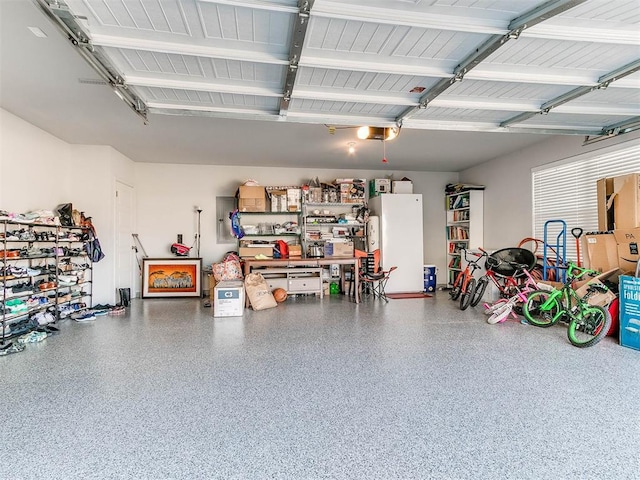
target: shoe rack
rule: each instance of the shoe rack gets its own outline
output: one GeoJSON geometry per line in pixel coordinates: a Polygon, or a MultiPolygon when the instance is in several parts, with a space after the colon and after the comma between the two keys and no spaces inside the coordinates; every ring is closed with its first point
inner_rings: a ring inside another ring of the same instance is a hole
{"type": "Polygon", "coordinates": [[[11,348],[13,338],[34,330],[53,332],[58,330],[54,325],[62,319],[91,307],[92,285],[92,263],[85,250],[84,246],[87,236],[81,227],[51,225],[0,220],[0,349],[11,348]]]}

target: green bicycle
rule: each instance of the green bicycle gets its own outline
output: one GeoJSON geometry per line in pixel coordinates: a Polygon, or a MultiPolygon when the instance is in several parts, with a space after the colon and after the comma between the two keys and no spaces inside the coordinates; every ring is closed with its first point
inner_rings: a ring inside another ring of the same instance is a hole
{"type": "Polygon", "coordinates": [[[569,322],[567,334],[570,342],[575,346],[584,348],[595,345],[607,335],[611,324],[611,317],[608,311],[602,307],[589,305],[588,299],[596,293],[608,290],[601,284],[590,285],[586,296],[580,297],[571,286],[572,282],[587,276],[596,276],[599,272],[579,267],[570,261],[567,265],[567,273],[566,280],[560,289],[552,288],[548,290],[537,290],[528,294],[527,299],[523,307],[524,316],[530,324],[541,327],[548,327],[555,324],[562,319],[569,322]]]}

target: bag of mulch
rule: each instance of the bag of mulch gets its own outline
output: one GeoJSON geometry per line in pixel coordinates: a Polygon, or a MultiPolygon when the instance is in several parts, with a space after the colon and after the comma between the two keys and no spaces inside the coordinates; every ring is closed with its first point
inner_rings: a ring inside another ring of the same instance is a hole
{"type": "Polygon", "coordinates": [[[250,302],[252,308],[256,311],[276,307],[277,303],[264,277],[259,273],[251,273],[245,277],[245,290],[250,302]]]}
{"type": "Polygon", "coordinates": [[[241,264],[239,257],[234,253],[227,253],[221,262],[213,264],[212,269],[214,278],[216,282],[236,280],[242,280],[243,276],[241,264]]]}

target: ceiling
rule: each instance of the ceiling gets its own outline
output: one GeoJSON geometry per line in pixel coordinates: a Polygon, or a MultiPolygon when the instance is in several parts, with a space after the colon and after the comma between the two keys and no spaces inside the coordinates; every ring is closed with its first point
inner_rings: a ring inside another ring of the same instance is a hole
{"type": "Polygon", "coordinates": [[[458,171],[558,135],[595,138],[624,133],[640,126],[640,3],[636,0],[352,0],[344,1],[314,0],[0,0],[0,106],[71,144],[109,144],[134,161],[146,162],[441,171],[458,171]],[[388,142],[356,139],[356,126],[400,127],[400,137],[388,142]],[[27,27],[38,27],[47,38],[36,37],[27,27]],[[356,154],[347,154],[348,143],[354,142],[356,154]]]}

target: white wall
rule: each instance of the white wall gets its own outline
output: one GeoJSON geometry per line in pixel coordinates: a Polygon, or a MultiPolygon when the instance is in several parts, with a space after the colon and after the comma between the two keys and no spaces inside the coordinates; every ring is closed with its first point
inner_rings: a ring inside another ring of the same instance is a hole
{"type": "Polygon", "coordinates": [[[197,229],[197,217],[194,206],[198,206],[203,210],[201,216],[201,255],[204,265],[219,261],[226,252],[236,248],[236,244],[216,244],[216,196],[233,196],[239,185],[248,179],[254,179],[262,185],[299,185],[317,176],[321,181],[331,181],[337,178],[380,178],[387,174],[394,174],[394,178],[409,177],[414,183],[414,192],[423,194],[424,216],[424,262],[444,268],[445,261],[445,235],[444,188],[447,183],[457,181],[457,173],[380,171],[368,170],[345,170],[243,167],[239,166],[214,166],[135,163],[138,233],[145,249],[150,257],[161,257],[170,255],[169,249],[178,234],[183,234],[183,243],[192,246],[197,229]]]}
{"type": "Polygon", "coordinates": [[[484,239],[486,248],[502,248],[516,246],[523,239],[532,236],[532,204],[531,171],[534,167],[620,144],[640,141],[640,131],[595,143],[582,147],[584,136],[556,136],[527,148],[460,172],[460,182],[486,185],[484,197],[484,239]]]}
{"type": "Polygon", "coordinates": [[[71,202],[76,209],[83,211],[93,219],[101,244],[107,255],[104,260],[94,265],[93,304],[115,303],[114,256],[109,253],[114,251],[115,239],[115,181],[120,180],[130,185],[133,181],[133,162],[109,146],[70,145],[0,108],[0,204],[0,208],[12,212],[25,212],[38,209],[53,210],[58,204],[71,202]]]}
{"type": "Polygon", "coordinates": [[[301,169],[190,165],[136,164],[109,146],[70,145],[0,108],[0,209],[17,212],[39,209],[54,209],[58,204],[68,202],[92,217],[107,258],[95,265],[94,303],[116,303],[115,266],[115,182],[120,181],[135,188],[137,231],[150,257],[171,255],[168,250],[179,232],[184,235],[184,243],[191,245],[197,228],[196,205],[203,209],[201,255],[206,265],[219,260],[225,252],[235,248],[235,244],[216,244],[215,196],[234,196],[238,185],[251,177],[264,185],[298,185],[316,176],[326,182],[339,177],[379,178],[392,173],[397,178],[408,177],[414,181],[414,192],[423,194],[424,222],[424,264],[436,264],[442,271],[445,264],[445,241],[443,192],[446,184],[458,180],[458,173],[354,170],[301,169]]]}

